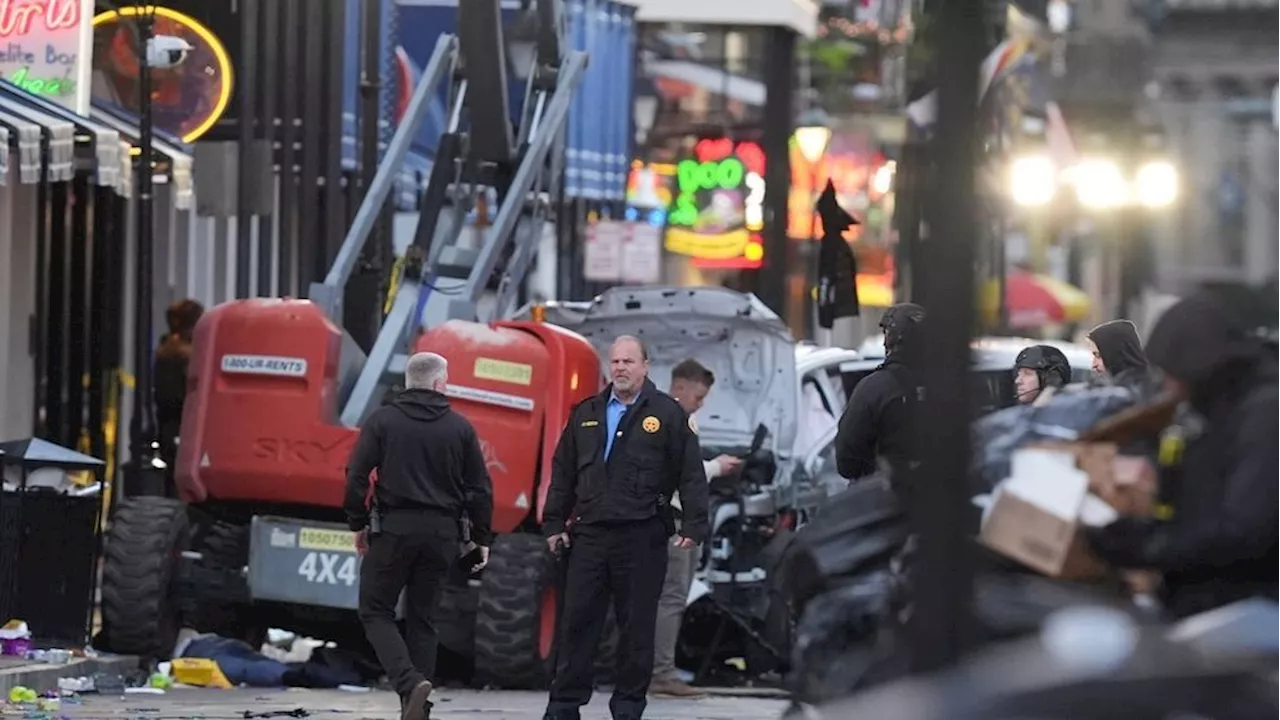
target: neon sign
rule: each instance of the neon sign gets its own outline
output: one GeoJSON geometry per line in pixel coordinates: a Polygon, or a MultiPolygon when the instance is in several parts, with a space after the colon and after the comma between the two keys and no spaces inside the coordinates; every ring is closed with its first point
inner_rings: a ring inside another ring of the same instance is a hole
{"type": "Polygon", "coordinates": [[[88,20],[93,10],[93,0],[0,0],[0,76],[29,92],[45,96],[82,114],[87,113],[91,44],[88,20]]]}
{"type": "Polygon", "coordinates": [[[78,29],[81,16],[80,0],[50,0],[43,2],[36,0],[0,0],[0,38],[30,35],[37,19],[41,19],[44,28],[53,31],[68,29],[78,29]]]}
{"type": "MultiPolygon", "coordinates": [[[[172,35],[184,38],[193,48],[186,60],[176,68],[153,72],[153,109],[156,125],[178,136],[186,143],[192,143],[211,129],[223,115],[230,101],[233,81],[233,67],[229,53],[211,30],[192,17],[163,6],[147,6],[156,18],[155,31],[157,35],[172,35]]],[[[92,26],[106,52],[95,58],[95,68],[103,77],[101,99],[124,108],[133,108],[137,101],[138,52],[132,29],[126,26],[138,11],[138,7],[123,7],[93,16],[92,26]]]]}
{"type": "Polygon", "coordinates": [[[682,160],[676,166],[676,193],[669,210],[665,246],[669,251],[693,257],[699,267],[758,267],[763,259],[763,246],[758,235],[763,226],[764,154],[758,143],[721,138],[701,140],[695,148],[693,157],[682,160]]]}

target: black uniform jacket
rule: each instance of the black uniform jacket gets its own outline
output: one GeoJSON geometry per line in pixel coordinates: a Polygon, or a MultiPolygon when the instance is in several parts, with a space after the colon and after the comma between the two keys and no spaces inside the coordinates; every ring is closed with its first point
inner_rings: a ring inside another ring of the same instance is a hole
{"type": "Polygon", "coordinates": [[[674,529],[671,497],[679,491],[683,512],[681,535],[702,543],[708,534],[708,489],[694,424],[676,401],[646,379],[637,398],[622,417],[607,462],[605,458],[607,424],[605,411],[612,393],[611,385],[600,394],[584,400],[574,408],[561,437],[553,459],[552,477],[543,517],[543,531],[548,537],[563,532],[569,519],[578,524],[642,521],[657,516],[674,529]]]}

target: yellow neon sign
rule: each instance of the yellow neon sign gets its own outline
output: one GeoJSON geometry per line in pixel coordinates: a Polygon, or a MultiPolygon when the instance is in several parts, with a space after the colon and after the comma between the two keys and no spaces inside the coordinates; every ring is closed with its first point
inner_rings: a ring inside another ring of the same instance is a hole
{"type": "MultiPolygon", "coordinates": [[[[181,138],[184,143],[191,143],[209,131],[221,117],[229,104],[232,92],[233,76],[233,64],[228,52],[214,33],[194,18],[169,8],[161,6],[145,6],[143,7],[123,7],[118,10],[105,11],[95,16],[92,23],[95,28],[105,23],[117,20],[121,16],[132,16],[140,13],[150,14],[173,21],[191,30],[209,47],[213,54],[222,77],[217,97],[212,110],[207,118],[181,138]]],[[[145,53],[145,49],[138,50],[145,53]]]]}

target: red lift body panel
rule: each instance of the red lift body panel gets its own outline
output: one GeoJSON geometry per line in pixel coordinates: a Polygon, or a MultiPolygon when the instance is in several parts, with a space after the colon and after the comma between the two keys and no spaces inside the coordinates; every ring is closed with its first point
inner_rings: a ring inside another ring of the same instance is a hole
{"type": "MultiPolygon", "coordinates": [[[[291,504],[336,508],[342,505],[346,466],[358,432],[336,424],[341,332],[311,302],[295,300],[253,300],[221,305],[207,312],[196,328],[176,474],[182,499],[195,503],[211,500],[291,504]]],[[[601,389],[600,363],[594,348],[582,336],[552,325],[530,322],[477,323],[451,320],[423,334],[415,341],[414,350],[435,352],[448,359],[450,404],[475,425],[494,487],[494,531],[504,533],[516,529],[533,510],[540,522],[556,444],[573,405],[601,389]]]]}

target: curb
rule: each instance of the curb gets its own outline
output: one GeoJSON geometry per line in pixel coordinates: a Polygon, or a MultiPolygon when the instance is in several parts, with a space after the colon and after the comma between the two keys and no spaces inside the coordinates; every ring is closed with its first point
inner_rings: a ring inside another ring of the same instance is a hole
{"type": "Polygon", "coordinates": [[[138,657],[114,655],[94,658],[76,658],[65,664],[57,665],[34,663],[0,670],[0,691],[5,698],[11,688],[19,685],[27,687],[40,693],[56,689],[59,678],[71,677],[90,676],[96,673],[111,673],[124,674],[138,668],[138,657]]]}

